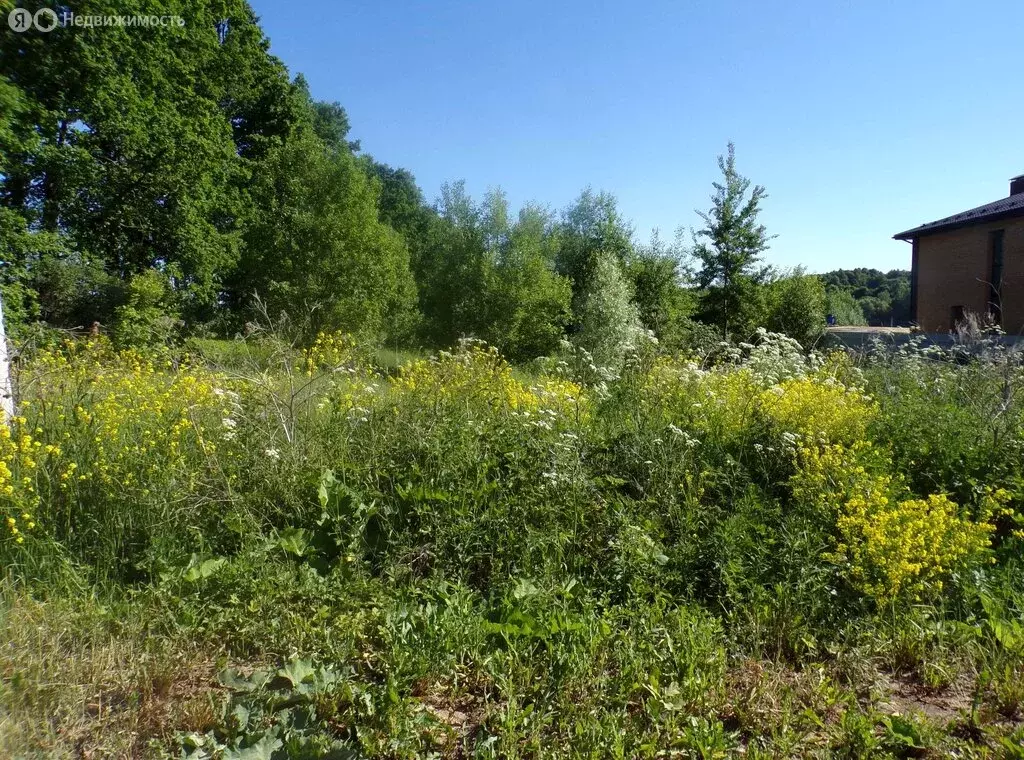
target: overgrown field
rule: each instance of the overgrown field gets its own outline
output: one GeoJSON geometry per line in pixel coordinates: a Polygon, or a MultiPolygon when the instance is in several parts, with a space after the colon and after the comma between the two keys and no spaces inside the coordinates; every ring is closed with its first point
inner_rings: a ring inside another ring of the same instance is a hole
{"type": "Polygon", "coordinates": [[[0,556],[6,572],[0,616],[0,752],[2,756],[258,758],[567,757],[1024,757],[1024,479],[1024,367],[1004,348],[938,355],[914,347],[870,357],[806,354],[792,341],[762,332],[757,343],[695,359],[664,357],[650,346],[613,374],[579,352],[514,370],[482,343],[384,369],[344,335],[328,335],[301,353],[264,338],[218,352],[117,352],[101,338],[25,350],[18,369],[19,415],[0,431],[0,556]]]}

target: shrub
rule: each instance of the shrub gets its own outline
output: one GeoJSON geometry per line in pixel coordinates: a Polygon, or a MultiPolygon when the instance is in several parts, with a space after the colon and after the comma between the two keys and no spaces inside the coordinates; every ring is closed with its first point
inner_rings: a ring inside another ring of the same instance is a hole
{"type": "Polygon", "coordinates": [[[841,509],[837,524],[840,542],[828,558],[845,567],[852,584],[882,604],[904,596],[918,601],[926,592],[942,592],[944,578],[987,549],[993,526],[986,522],[974,522],[962,516],[960,508],[943,495],[931,495],[926,499],[905,499],[894,502],[888,496],[887,481],[883,479],[869,486],[866,493],[848,500],[841,509]]]}
{"type": "Polygon", "coordinates": [[[148,270],[132,278],[127,287],[127,303],[116,309],[113,338],[120,347],[150,347],[170,344],[179,325],[179,315],[172,305],[171,294],[166,278],[155,270],[148,270]]]}
{"type": "Polygon", "coordinates": [[[636,307],[632,304],[629,286],[616,260],[610,255],[602,252],[598,254],[583,296],[580,312],[576,315],[579,323],[579,331],[574,337],[574,342],[593,356],[596,364],[614,369],[620,368],[627,353],[636,348],[643,330],[636,307]]]}
{"type": "Polygon", "coordinates": [[[834,525],[834,548],[822,557],[840,567],[850,584],[879,603],[913,600],[942,591],[944,579],[970,562],[980,560],[990,543],[992,502],[986,499],[982,516],[974,521],[944,495],[931,494],[925,499],[909,498],[903,478],[891,475],[892,462],[887,453],[862,440],[849,445],[837,444],[801,446],[797,451],[798,470],[791,480],[795,499],[812,507],[820,520],[834,525]]]}
{"type": "Polygon", "coordinates": [[[826,307],[826,295],[823,283],[817,275],[808,275],[798,268],[793,272],[766,285],[765,304],[766,312],[764,322],[766,327],[770,330],[788,335],[806,345],[813,343],[822,333],[825,327],[826,307]]]}

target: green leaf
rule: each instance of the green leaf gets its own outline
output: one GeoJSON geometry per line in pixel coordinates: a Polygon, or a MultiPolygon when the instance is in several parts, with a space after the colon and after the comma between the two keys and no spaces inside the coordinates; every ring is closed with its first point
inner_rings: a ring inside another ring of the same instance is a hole
{"type": "Polygon", "coordinates": [[[530,597],[535,596],[539,591],[538,587],[529,580],[521,579],[516,585],[512,593],[513,597],[517,600],[521,600],[530,597]]]}
{"type": "Polygon", "coordinates": [[[322,474],[318,489],[318,499],[322,508],[326,508],[330,499],[330,492],[329,487],[333,487],[336,482],[333,470],[328,469],[322,474]]]}
{"type": "Polygon", "coordinates": [[[234,706],[231,715],[236,722],[238,731],[244,733],[247,727],[250,716],[250,710],[242,704],[239,703],[234,706]]]}
{"type": "Polygon", "coordinates": [[[268,733],[255,743],[247,747],[240,749],[225,749],[223,756],[224,760],[273,760],[273,753],[282,746],[282,742],[278,737],[268,733]]]}
{"type": "Polygon", "coordinates": [[[204,747],[208,738],[195,732],[191,732],[180,737],[179,740],[183,748],[192,751],[204,747]]]}
{"type": "Polygon", "coordinates": [[[291,658],[278,672],[278,676],[287,679],[293,687],[297,687],[304,682],[308,681],[312,682],[316,675],[316,670],[310,661],[296,658],[291,658]]]}
{"type": "Polygon", "coordinates": [[[221,684],[230,689],[237,692],[252,692],[266,684],[270,677],[269,672],[262,670],[257,670],[247,676],[243,675],[237,668],[226,668],[219,674],[218,679],[221,684]]]}
{"type": "Polygon", "coordinates": [[[308,547],[307,530],[300,528],[288,528],[279,535],[278,542],[279,547],[285,551],[297,557],[302,557],[308,547]]]}
{"type": "Polygon", "coordinates": [[[898,715],[894,715],[886,719],[886,724],[891,735],[898,741],[907,747],[913,749],[924,749],[919,729],[911,720],[898,715]]]}
{"type": "Polygon", "coordinates": [[[224,558],[213,558],[192,566],[188,568],[183,577],[186,582],[195,582],[199,580],[208,578],[215,574],[218,570],[226,564],[227,560],[224,558]]]}

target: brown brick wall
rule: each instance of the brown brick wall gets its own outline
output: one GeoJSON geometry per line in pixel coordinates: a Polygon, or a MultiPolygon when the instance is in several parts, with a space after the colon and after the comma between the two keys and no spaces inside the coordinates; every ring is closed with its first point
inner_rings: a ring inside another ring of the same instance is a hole
{"type": "Polygon", "coordinates": [[[990,273],[990,231],[1004,229],[1003,257],[1002,322],[1005,331],[1012,333],[1024,333],[1024,217],[980,225],[921,237],[918,242],[917,323],[927,332],[945,332],[951,329],[953,306],[963,306],[965,310],[983,315],[989,311],[990,293],[988,281],[990,273]]]}

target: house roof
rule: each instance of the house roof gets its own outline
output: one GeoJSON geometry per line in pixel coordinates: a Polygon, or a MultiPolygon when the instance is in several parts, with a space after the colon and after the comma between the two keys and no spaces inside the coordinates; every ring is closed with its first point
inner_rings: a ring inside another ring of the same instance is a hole
{"type": "Polygon", "coordinates": [[[1024,215],[1024,192],[1020,192],[990,203],[935,221],[927,223],[912,229],[894,235],[894,239],[901,240],[909,240],[932,233],[949,230],[1020,215],[1024,215]]]}

